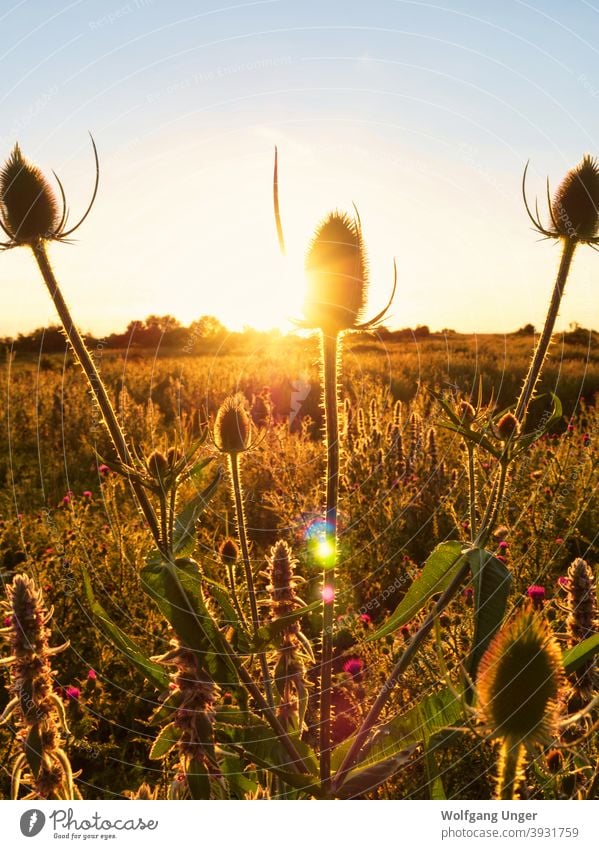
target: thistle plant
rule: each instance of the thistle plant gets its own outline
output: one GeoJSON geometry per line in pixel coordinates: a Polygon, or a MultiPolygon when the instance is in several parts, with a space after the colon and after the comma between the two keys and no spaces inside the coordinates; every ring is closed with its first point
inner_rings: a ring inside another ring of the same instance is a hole
{"type": "Polygon", "coordinates": [[[267,570],[265,574],[269,581],[267,588],[270,597],[268,604],[271,622],[276,626],[282,624],[280,642],[273,677],[278,699],[277,714],[283,726],[290,732],[301,733],[304,728],[304,720],[308,703],[308,684],[306,679],[305,660],[314,660],[310,644],[302,633],[300,624],[297,620],[284,624],[303,603],[296,593],[296,586],[304,580],[295,573],[297,562],[286,542],[280,540],[272,548],[267,561],[267,570]]]}
{"type": "Polygon", "coordinates": [[[9,694],[11,698],[0,719],[0,725],[12,722],[20,750],[13,762],[12,779],[12,798],[18,800],[21,784],[29,788],[25,799],[71,800],[80,797],[75,787],[69,758],[63,747],[62,734],[68,734],[65,712],[62,701],[54,691],[54,673],[52,669],[52,658],[67,648],[69,643],[53,647],[49,646],[50,630],[48,626],[53,611],[46,608],[42,595],[31,578],[24,574],[17,574],[7,589],[7,600],[0,603],[4,616],[10,620],[10,624],[0,629],[0,633],[8,643],[11,655],[2,659],[1,664],[9,666],[10,680],[9,694]]]}
{"type": "MultiPolygon", "coordinates": [[[[567,624],[569,645],[573,647],[596,634],[599,629],[599,623],[597,615],[597,584],[592,570],[584,559],[576,558],[568,569],[567,602],[568,615],[567,624]]],[[[594,657],[588,660],[570,676],[571,691],[570,700],[578,710],[594,694],[597,684],[596,661],[594,657]]]]}

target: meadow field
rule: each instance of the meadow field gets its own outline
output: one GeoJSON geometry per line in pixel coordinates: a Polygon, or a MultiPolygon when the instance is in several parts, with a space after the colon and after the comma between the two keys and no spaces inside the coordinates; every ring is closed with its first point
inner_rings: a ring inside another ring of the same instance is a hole
{"type": "MultiPolygon", "coordinates": [[[[315,779],[299,781],[251,695],[213,658],[206,661],[213,688],[200,713],[206,724],[199,744],[210,781],[187,785],[180,738],[164,705],[169,693],[185,686],[185,670],[170,680],[155,658],[168,654],[177,620],[150,594],[142,579],[151,545],[146,521],[138,512],[83,376],[71,355],[12,352],[8,345],[1,371],[4,401],[0,410],[0,570],[5,586],[24,571],[34,579],[46,609],[53,608],[50,643],[70,645],[51,659],[51,686],[64,710],[68,731],[62,743],[82,798],[148,797],[253,798],[318,796],[315,779]]],[[[455,409],[465,400],[493,417],[517,398],[536,341],[532,335],[470,336],[450,334],[391,341],[376,333],[345,336],[340,391],[339,549],[332,642],[331,743],[337,769],[376,695],[443,590],[442,581],[378,639],[373,638],[418,582],[428,557],[442,544],[467,546],[472,516],[468,464],[472,448],[448,421],[440,399],[455,409]]],[[[252,420],[252,446],[242,454],[245,521],[260,622],[268,628],[282,599],[273,594],[273,547],[285,541],[297,563],[288,591],[301,598],[302,614],[285,630],[263,635],[262,650],[275,681],[281,660],[298,653],[289,705],[301,703],[301,720],[289,726],[306,761],[317,747],[319,671],[322,624],[322,514],[327,455],[322,441],[323,415],[318,338],[254,335],[201,353],[132,347],[120,351],[89,345],[126,435],[140,457],[166,456],[170,445],[189,453],[206,426],[209,434],[199,448],[199,471],[182,482],[176,498],[184,506],[204,491],[206,501],[193,517],[184,554],[199,564],[206,607],[223,634],[253,668],[255,661],[232,622],[249,601],[239,562],[228,561],[222,543],[236,533],[237,521],[225,454],[213,443],[216,414],[227,397],[241,392],[252,420]]],[[[543,431],[508,471],[504,505],[485,548],[512,577],[499,618],[508,620],[529,607],[547,623],[564,654],[591,633],[575,634],[572,563],[598,563],[599,487],[599,346],[597,334],[580,330],[555,338],[530,417],[543,431]],[[561,411],[544,431],[544,413],[552,408],[552,392],[561,399],[561,411]]],[[[360,770],[351,771],[342,795],[354,798],[492,798],[495,792],[499,741],[487,732],[464,690],[464,660],[476,643],[478,592],[470,577],[442,610],[430,635],[383,708],[360,770]]],[[[597,737],[585,716],[543,746],[528,756],[518,795],[527,799],[598,798],[597,737]]],[[[8,799],[19,737],[10,722],[0,729],[0,795],[8,799]]],[[[582,709],[572,665],[556,699],[561,720],[582,709]]],[[[477,484],[482,494],[492,488],[497,459],[481,449],[475,458],[477,484]]],[[[0,714],[10,701],[8,670],[3,666],[0,714]]],[[[7,608],[4,629],[13,625],[7,608]]]]}

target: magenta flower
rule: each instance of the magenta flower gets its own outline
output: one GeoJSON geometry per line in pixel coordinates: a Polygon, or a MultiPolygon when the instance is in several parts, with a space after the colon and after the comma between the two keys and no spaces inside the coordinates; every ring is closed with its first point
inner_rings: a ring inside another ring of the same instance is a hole
{"type": "Polygon", "coordinates": [[[73,700],[77,700],[80,698],[81,692],[79,688],[75,686],[67,686],[65,689],[65,694],[67,698],[73,700]]]}
{"type": "Polygon", "coordinates": [[[98,466],[98,472],[102,475],[108,475],[111,471],[109,466],[103,463],[98,466]]]}
{"type": "Polygon", "coordinates": [[[555,543],[558,545],[562,545],[564,541],[564,539],[560,537],[559,537],[555,539],[555,543]]]}
{"type": "Polygon", "coordinates": [[[565,576],[560,576],[557,582],[559,587],[568,590],[570,585],[569,577],[565,576]]]}
{"type": "Polygon", "coordinates": [[[93,494],[91,491],[87,490],[85,490],[82,494],[84,498],[90,499],[91,500],[93,496],[93,494]]]}
{"type": "Polygon", "coordinates": [[[528,587],[527,592],[528,597],[530,598],[535,609],[542,609],[545,598],[545,587],[538,585],[532,585],[528,587]]]}
{"type": "Polygon", "coordinates": [[[7,627],[11,625],[12,623],[12,618],[9,614],[9,616],[6,616],[3,621],[3,627],[7,627]]]}
{"type": "Polygon", "coordinates": [[[499,548],[502,550],[506,550],[509,546],[507,541],[503,540],[499,542],[499,548]]]}
{"type": "Polygon", "coordinates": [[[364,663],[362,659],[358,657],[353,657],[344,662],[343,668],[344,672],[353,677],[358,677],[362,672],[364,668],[364,663]]]}
{"type": "Polygon", "coordinates": [[[96,671],[92,668],[90,668],[88,672],[88,676],[87,676],[89,680],[95,680],[97,679],[97,675],[96,671]]]}
{"type": "Polygon", "coordinates": [[[372,621],[371,617],[368,613],[363,613],[359,615],[359,619],[362,623],[366,625],[370,625],[372,621]]]}

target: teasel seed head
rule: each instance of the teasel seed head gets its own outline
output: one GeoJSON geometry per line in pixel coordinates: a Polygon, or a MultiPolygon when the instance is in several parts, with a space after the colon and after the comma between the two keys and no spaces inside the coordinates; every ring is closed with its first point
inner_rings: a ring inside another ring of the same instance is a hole
{"type": "Polygon", "coordinates": [[[13,151],[0,172],[0,195],[6,228],[18,243],[34,243],[49,236],[57,226],[59,214],[58,202],[53,190],[39,168],[31,163],[23,157],[19,145],[15,144],[13,151]]]}
{"type": "Polygon", "coordinates": [[[511,748],[521,745],[529,747],[536,743],[545,744],[557,734],[558,710],[557,706],[563,679],[563,672],[560,649],[546,622],[529,608],[518,613],[494,638],[481,661],[477,684],[481,716],[491,736],[508,742],[511,748]]]}
{"type": "Polygon", "coordinates": [[[159,482],[164,482],[169,472],[169,463],[167,459],[161,451],[155,449],[149,457],[147,461],[147,468],[149,473],[159,482]]]}
{"type": "Polygon", "coordinates": [[[468,424],[474,422],[476,417],[476,412],[473,406],[467,400],[461,400],[458,406],[457,412],[458,416],[462,419],[468,424]]]}
{"type": "Polygon", "coordinates": [[[326,334],[332,336],[357,325],[365,307],[368,282],[367,260],[359,220],[335,210],[327,216],[318,227],[308,250],[305,263],[308,285],[304,309],[307,326],[321,329],[326,334]]]}
{"type": "Polygon", "coordinates": [[[250,418],[247,411],[245,398],[240,392],[225,399],[218,411],[214,426],[214,441],[219,450],[231,455],[240,453],[247,450],[250,446],[251,428],[250,418]]]}
{"type": "Polygon", "coordinates": [[[514,413],[508,412],[502,416],[497,425],[497,431],[502,441],[507,441],[516,436],[517,436],[520,430],[520,424],[514,413]]]}
{"type": "Polygon", "coordinates": [[[568,172],[556,192],[551,207],[551,219],[557,233],[563,238],[573,238],[581,242],[592,241],[596,236],[599,223],[599,166],[595,158],[585,155],[580,163],[568,172]]]}
{"type": "Polygon", "coordinates": [[[219,550],[219,554],[222,561],[225,565],[231,566],[235,564],[239,557],[239,550],[236,542],[232,538],[228,537],[221,544],[219,550]]]}

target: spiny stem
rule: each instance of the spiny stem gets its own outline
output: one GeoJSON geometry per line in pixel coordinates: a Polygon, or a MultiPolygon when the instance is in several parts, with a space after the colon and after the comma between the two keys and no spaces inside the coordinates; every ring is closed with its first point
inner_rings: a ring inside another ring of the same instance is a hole
{"type": "MultiPolygon", "coordinates": [[[[49,291],[73,351],[85,373],[90,387],[100,408],[105,425],[110,435],[120,461],[127,466],[132,466],[132,459],[123,433],[104,385],[85,343],[71,317],[70,312],[61,292],[50,263],[44,241],[39,241],[31,246],[40,271],[49,291]]],[[[130,478],[131,484],[158,548],[162,550],[161,536],[156,515],[146,492],[140,483],[130,478]]]]}
{"type": "Polygon", "coordinates": [[[436,603],[433,609],[405,649],[391,673],[384,684],[358,732],[350,749],[335,776],[334,785],[336,791],[342,784],[347,774],[356,761],[370,733],[375,725],[380,714],[388,700],[392,691],[433,626],[437,617],[450,602],[456,594],[470,569],[468,560],[461,567],[447,588],[436,603]]]}
{"type": "Polygon", "coordinates": [[[520,742],[515,743],[509,738],[505,738],[502,742],[499,766],[499,771],[498,784],[496,794],[497,800],[512,800],[516,798],[519,786],[523,778],[523,770],[525,751],[523,744],[520,742]]]}
{"type": "MultiPolygon", "coordinates": [[[[243,494],[239,466],[239,456],[236,452],[228,455],[232,486],[237,522],[237,527],[249,598],[254,637],[255,637],[260,626],[260,622],[256,596],[255,585],[250,560],[246,529],[246,521],[243,500],[243,494]]],[[[264,685],[268,703],[271,707],[274,704],[269,670],[265,652],[259,652],[258,656],[264,680],[264,685]]]]}
{"type": "Polygon", "coordinates": [[[476,536],[477,514],[477,494],[475,460],[475,450],[472,444],[468,443],[468,467],[469,489],[469,503],[470,525],[470,531],[472,539],[476,536]]]}
{"type": "Polygon", "coordinates": [[[337,557],[337,520],[339,477],[339,442],[337,373],[338,345],[338,336],[323,334],[322,344],[323,360],[323,384],[327,457],[326,486],[326,517],[325,525],[326,559],[323,577],[323,619],[321,675],[320,722],[320,776],[325,792],[330,788],[331,753],[331,716],[333,633],[335,590],[335,568],[337,557]]]}
{"type": "Polygon", "coordinates": [[[564,289],[577,243],[575,239],[565,237],[562,252],[561,259],[552,296],[543,331],[541,337],[534,353],[532,361],[518,400],[515,415],[522,425],[525,421],[529,405],[534,393],[548,351],[564,289]]]}

